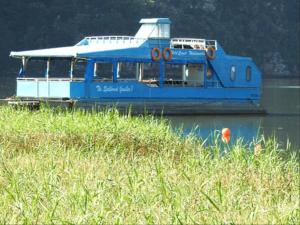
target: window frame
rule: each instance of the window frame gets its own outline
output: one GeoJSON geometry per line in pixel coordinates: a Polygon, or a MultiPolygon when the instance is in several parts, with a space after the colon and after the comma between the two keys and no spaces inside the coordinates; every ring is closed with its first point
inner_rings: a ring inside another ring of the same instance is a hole
{"type": "Polygon", "coordinates": [[[246,74],[246,81],[249,82],[252,80],[252,68],[249,64],[246,68],[246,72],[245,70],[246,74]]]}
{"type": "Polygon", "coordinates": [[[230,70],[230,79],[231,81],[235,81],[236,79],[236,66],[235,65],[231,65],[230,70]]]}

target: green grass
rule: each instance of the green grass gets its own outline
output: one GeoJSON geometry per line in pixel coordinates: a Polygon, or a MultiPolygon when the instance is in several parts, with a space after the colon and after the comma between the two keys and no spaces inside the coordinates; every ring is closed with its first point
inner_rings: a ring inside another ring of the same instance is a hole
{"type": "Polygon", "coordinates": [[[220,138],[216,137],[215,143],[210,146],[205,146],[202,141],[190,135],[184,138],[172,130],[167,121],[149,116],[141,117],[133,117],[126,115],[120,115],[114,109],[103,112],[86,112],[77,110],[72,112],[43,108],[39,111],[33,112],[5,107],[0,107],[0,223],[48,223],[118,223],[123,224],[168,223],[199,223],[203,224],[236,223],[291,224],[300,222],[299,199],[299,165],[295,155],[283,156],[284,149],[280,149],[276,141],[262,138],[249,146],[243,145],[241,141],[228,146],[222,144],[220,138]],[[259,154],[253,155],[253,148],[259,142],[263,147],[259,154]],[[229,151],[225,154],[221,153],[225,149],[229,151]]]}

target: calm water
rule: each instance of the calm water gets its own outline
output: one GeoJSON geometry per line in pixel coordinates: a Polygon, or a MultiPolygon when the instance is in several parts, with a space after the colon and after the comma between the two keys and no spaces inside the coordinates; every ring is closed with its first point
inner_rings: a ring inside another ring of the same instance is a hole
{"type": "Polygon", "coordinates": [[[269,114],[265,116],[248,116],[244,115],[238,116],[221,115],[211,116],[175,116],[167,117],[171,122],[174,128],[178,128],[182,127],[186,135],[197,126],[196,134],[203,138],[211,138],[213,132],[217,130],[222,130],[222,128],[227,127],[231,129],[232,133],[232,139],[234,139],[242,137],[245,142],[250,142],[260,134],[265,134],[266,137],[275,136],[282,146],[286,146],[288,140],[291,144],[291,150],[300,150],[300,80],[296,79],[289,80],[275,79],[264,80],[262,104],[269,114]]]}
{"type": "MultiPolygon", "coordinates": [[[[203,138],[207,138],[211,136],[212,132],[227,127],[231,129],[232,133],[232,138],[242,137],[246,142],[250,142],[255,137],[259,134],[264,134],[268,137],[274,135],[284,147],[289,139],[292,149],[300,151],[300,79],[266,79],[264,83],[262,103],[263,107],[267,110],[269,114],[265,116],[235,116],[222,116],[218,115],[214,116],[177,116],[167,117],[175,129],[181,127],[182,127],[186,135],[197,126],[196,134],[203,138]]],[[[9,80],[0,80],[0,98],[8,97],[15,93],[15,80],[13,74],[9,80]]]]}

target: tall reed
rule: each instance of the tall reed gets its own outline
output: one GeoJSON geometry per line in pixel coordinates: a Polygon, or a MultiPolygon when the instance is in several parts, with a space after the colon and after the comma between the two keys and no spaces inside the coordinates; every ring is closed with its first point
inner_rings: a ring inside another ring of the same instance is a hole
{"type": "Polygon", "coordinates": [[[102,112],[77,110],[69,111],[44,107],[39,111],[16,110],[9,107],[0,107],[0,223],[147,223],[260,223],[269,224],[298,223],[300,219],[299,202],[299,165],[295,154],[283,157],[283,151],[275,140],[261,138],[250,145],[244,145],[239,141],[227,146],[222,143],[220,137],[216,136],[215,142],[208,146],[201,140],[192,135],[184,137],[178,132],[172,130],[167,120],[150,116],[142,116],[120,115],[116,109],[109,109],[102,112]],[[261,149],[254,154],[254,148],[259,145],[261,149]],[[221,149],[228,148],[226,155],[221,149]]]}

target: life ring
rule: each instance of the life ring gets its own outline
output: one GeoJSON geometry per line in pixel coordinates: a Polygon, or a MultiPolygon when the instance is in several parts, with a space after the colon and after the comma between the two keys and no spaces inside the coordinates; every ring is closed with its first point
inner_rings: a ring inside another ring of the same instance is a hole
{"type": "Polygon", "coordinates": [[[161,53],[159,48],[153,48],[151,52],[151,57],[153,61],[159,61],[161,57],[161,53]]]}
{"type": "Polygon", "coordinates": [[[173,54],[170,48],[165,48],[163,51],[163,57],[165,61],[171,61],[173,56],[173,54]]]}
{"type": "Polygon", "coordinates": [[[213,46],[209,46],[206,51],[206,56],[208,60],[214,60],[216,57],[216,52],[214,47],[213,46]]]}

